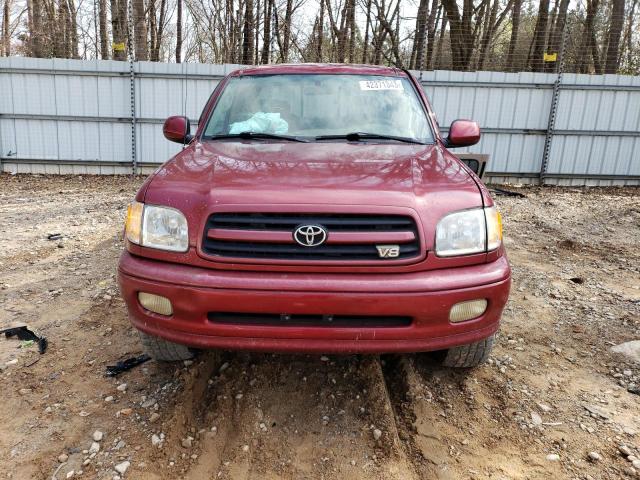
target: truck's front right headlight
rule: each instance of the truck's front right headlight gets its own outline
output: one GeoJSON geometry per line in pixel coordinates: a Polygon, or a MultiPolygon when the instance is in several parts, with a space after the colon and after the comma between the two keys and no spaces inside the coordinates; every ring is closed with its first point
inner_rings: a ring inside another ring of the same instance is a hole
{"type": "Polygon", "coordinates": [[[188,225],[185,216],[178,210],[173,208],[143,204],[139,202],[133,202],[128,208],[125,230],[127,238],[130,242],[146,247],[179,252],[184,252],[188,250],[188,225]]]}
{"type": "Polygon", "coordinates": [[[479,208],[455,212],[442,218],[437,225],[435,249],[438,256],[445,257],[487,252],[499,248],[502,238],[501,216],[494,206],[486,208],[479,208]]]}

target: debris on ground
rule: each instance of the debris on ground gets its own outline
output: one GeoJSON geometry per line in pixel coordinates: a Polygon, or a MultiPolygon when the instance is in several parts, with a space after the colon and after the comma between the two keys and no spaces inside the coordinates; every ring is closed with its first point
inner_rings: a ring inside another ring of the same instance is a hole
{"type": "MultiPolygon", "coordinates": [[[[106,368],[106,376],[114,377],[139,365],[140,365],[152,359],[148,354],[143,354],[136,357],[132,357],[122,361],[118,361],[115,365],[108,365],[106,368]]],[[[122,384],[119,388],[119,391],[126,391],[126,384],[122,384]]]]}
{"type": "Polygon", "coordinates": [[[20,348],[26,348],[37,342],[39,353],[42,354],[46,351],[48,344],[46,337],[38,335],[31,330],[26,326],[22,326],[18,327],[14,327],[0,330],[0,335],[4,334],[6,338],[16,337],[23,342],[20,343],[20,348]]]}
{"type": "Polygon", "coordinates": [[[501,188],[495,187],[489,188],[490,192],[494,195],[501,196],[505,196],[521,198],[526,198],[526,195],[521,192],[513,191],[501,188]]]}

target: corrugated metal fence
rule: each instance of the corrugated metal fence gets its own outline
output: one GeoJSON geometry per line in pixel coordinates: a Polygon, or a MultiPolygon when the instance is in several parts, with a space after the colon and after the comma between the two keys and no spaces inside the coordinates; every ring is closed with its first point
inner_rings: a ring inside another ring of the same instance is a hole
{"type": "MultiPolygon", "coordinates": [[[[3,171],[62,173],[131,173],[133,158],[141,171],[151,170],[177,152],[180,147],[165,140],[161,133],[162,121],[171,114],[187,114],[194,126],[207,99],[220,79],[239,65],[166,64],[146,62],[135,63],[132,75],[126,62],[21,58],[0,58],[0,167],[3,171]]],[[[557,96],[558,108],[554,127],[548,137],[556,74],[428,71],[414,73],[422,82],[444,130],[456,118],[472,118],[480,123],[483,133],[481,143],[470,148],[470,152],[490,154],[487,177],[494,183],[538,183],[542,171],[545,140],[551,141],[544,183],[579,185],[609,185],[640,184],[640,77],[609,75],[604,76],[565,74],[557,96]]]]}

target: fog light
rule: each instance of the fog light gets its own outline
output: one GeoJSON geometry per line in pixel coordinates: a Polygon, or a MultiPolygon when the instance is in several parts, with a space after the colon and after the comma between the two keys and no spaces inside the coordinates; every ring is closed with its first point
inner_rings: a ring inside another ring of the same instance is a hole
{"type": "Polygon", "coordinates": [[[451,309],[449,318],[452,323],[460,322],[476,318],[482,315],[486,310],[488,303],[486,299],[481,299],[477,300],[467,301],[455,304],[451,309]]]}
{"type": "Polygon", "coordinates": [[[163,315],[170,316],[173,312],[171,303],[169,299],[165,297],[148,293],[143,292],[139,292],[138,297],[140,304],[146,309],[152,312],[163,315]]]}

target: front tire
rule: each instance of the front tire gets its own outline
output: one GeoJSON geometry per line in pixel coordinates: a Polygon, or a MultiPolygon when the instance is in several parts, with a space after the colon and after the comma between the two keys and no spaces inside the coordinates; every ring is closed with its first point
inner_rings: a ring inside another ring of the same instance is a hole
{"type": "Polygon", "coordinates": [[[489,357],[495,341],[495,334],[479,341],[469,344],[453,347],[447,350],[444,358],[441,364],[446,367],[457,368],[470,368],[478,366],[486,362],[489,357]]]}
{"type": "Polygon", "coordinates": [[[147,334],[143,332],[139,331],[141,341],[147,353],[156,360],[168,362],[188,360],[192,359],[194,355],[193,351],[186,346],[171,342],[158,337],[147,334]]]}

